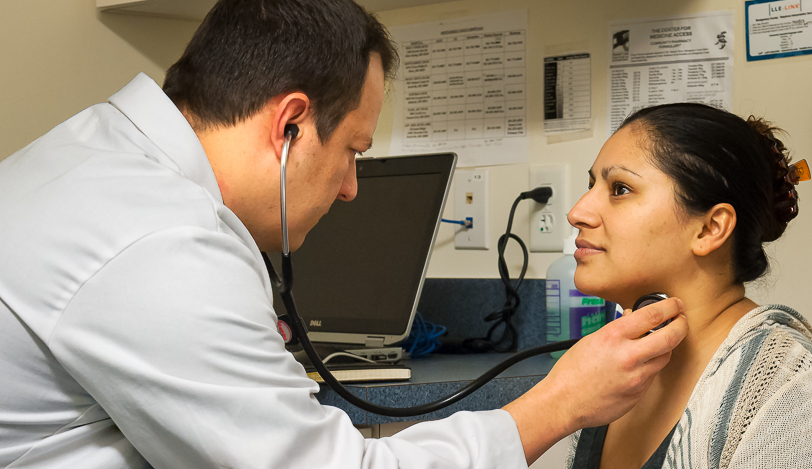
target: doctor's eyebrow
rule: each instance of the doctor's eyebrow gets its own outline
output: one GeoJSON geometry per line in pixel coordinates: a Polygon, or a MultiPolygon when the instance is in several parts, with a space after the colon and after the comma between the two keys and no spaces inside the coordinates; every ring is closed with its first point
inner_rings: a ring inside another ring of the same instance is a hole
{"type": "Polygon", "coordinates": [[[367,151],[372,147],[373,143],[373,140],[370,136],[370,138],[362,143],[362,145],[366,147],[366,149],[362,151],[367,151]]]}

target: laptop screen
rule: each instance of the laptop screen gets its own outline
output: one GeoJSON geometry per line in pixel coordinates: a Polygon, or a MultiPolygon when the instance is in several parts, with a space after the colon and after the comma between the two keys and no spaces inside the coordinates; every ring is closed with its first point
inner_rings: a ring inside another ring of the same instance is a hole
{"type": "MultiPolygon", "coordinates": [[[[307,236],[302,247],[292,254],[294,274],[293,292],[299,311],[313,341],[363,344],[374,337],[380,345],[393,344],[407,337],[414,316],[433,244],[440,221],[457,155],[445,154],[379,158],[363,158],[356,160],[358,187],[357,197],[351,202],[335,201],[330,210],[307,236]]],[[[275,304],[279,315],[284,314],[282,303],[275,291],[275,304]]]]}

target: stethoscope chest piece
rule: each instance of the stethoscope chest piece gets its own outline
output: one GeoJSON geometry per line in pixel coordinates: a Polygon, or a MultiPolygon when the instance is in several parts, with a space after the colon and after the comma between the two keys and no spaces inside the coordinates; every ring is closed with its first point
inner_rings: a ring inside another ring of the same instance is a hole
{"type": "MultiPolygon", "coordinates": [[[[635,311],[639,309],[668,298],[668,296],[664,293],[658,292],[644,295],[637,300],[632,307],[632,311],[635,311]]],[[[670,323],[674,319],[669,319],[655,327],[651,329],[648,333],[649,334],[658,330],[664,327],[670,323]]]]}

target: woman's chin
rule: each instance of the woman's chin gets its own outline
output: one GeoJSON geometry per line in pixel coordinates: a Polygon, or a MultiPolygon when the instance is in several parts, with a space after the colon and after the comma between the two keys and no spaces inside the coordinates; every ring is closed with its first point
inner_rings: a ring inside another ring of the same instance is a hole
{"type": "Polygon", "coordinates": [[[585,275],[579,276],[577,270],[574,279],[576,288],[582,293],[587,295],[596,296],[608,301],[619,303],[621,296],[619,285],[608,284],[604,281],[596,281],[597,279],[585,275]]]}

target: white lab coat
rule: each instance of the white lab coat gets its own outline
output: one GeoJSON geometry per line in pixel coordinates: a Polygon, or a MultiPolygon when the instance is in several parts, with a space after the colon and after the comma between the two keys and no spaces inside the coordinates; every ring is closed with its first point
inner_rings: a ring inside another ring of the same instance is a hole
{"type": "Polygon", "coordinates": [[[238,218],[223,204],[217,183],[200,142],[182,115],[152,80],[142,73],[108,101],[81,112],[0,164],[0,430],[0,466],[35,468],[210,468],[527,468],[515,423],[506,411],[461,412],[445,420],[418,424],[390,438],[364,440],[341,410],[319,404],[313,396],[319,389],[287,351],[277,331],[268,277],[256,244],[238,218]]]}

